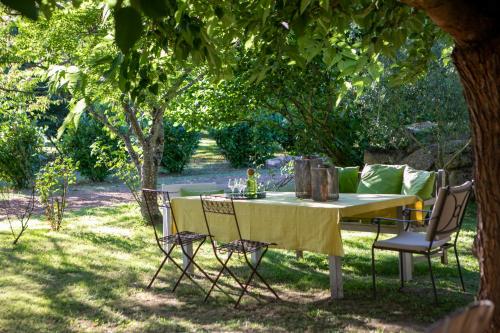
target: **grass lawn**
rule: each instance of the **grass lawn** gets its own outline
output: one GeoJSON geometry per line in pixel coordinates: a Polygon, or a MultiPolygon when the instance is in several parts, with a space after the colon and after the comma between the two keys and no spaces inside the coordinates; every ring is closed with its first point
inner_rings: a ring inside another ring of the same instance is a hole
{"type": "MultiPolygon", "coordinates": [[[[13,248],[7,222],[0,220],[0,332],[156,332],[179,331],[273,331],[283,332],[298,331],[420,331],[447,313],[472,301],[478,286],[478,265],[470,250],[475,231],[474,206],[469,207],[466,220],[459,241],[459,248],[467,292],[460,292],[455,262],[450,251],[450,264],[444,267],[436,257],[434,264],[441,304],[437,307],[433,304],[432,290],[425,261],[416,264],[415,279],[405,292],[397,292],[399,285],[397,254],[379,251],[377,263],[379,297],[375,301],[371,296],[370,251],[373,234],[343,232],[346,255],[343,262],[345,299],[333,302],[328,299],[328,264],[326,255],[305,253],[305,258],[297,261],[292,251],[272,250],[264,261],[261,272],[281,295],[283,302],[273,302],[270,294],[262,289],[254,288],[256,298],[245,297],[241,307],[235,311],[226,296],[218,291],[206,305],[202,301],[204,295],[185,278],[174,295],[170,292],[176,272],[167,265],[151,290],[144,289],[162,259],[154,241],[152,227],[140,224],[137,209],[132,205],[125,204],[101,209],[91,208],[70,212],[61,232],[50,232],[43,221],[34,221],[19,245],[13,248]]],[[[211,257],[211,247],[204,246],[198,261],[213,274],[219,267],[211,257]]],[[[236,294],[228,278],[226,290],[236,294]]],[[[209,284],[200,280],[206,290],[209,284]]]]}

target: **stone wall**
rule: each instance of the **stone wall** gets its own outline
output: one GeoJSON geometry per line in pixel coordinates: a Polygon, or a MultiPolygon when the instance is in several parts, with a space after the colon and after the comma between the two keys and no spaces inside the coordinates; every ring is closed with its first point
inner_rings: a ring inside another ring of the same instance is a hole
{"type": "Polygon", "coordinates": [[[472,147],[470,142],[464,150],[468,140],[454,140],[448,142],[441,147],[437,144],[432,144],[421,146],[410,152],[397,150],[384,152],[378,151],[365,151],[364,156],[364,162],[368,164],[407,164],[414,168],[422,170],[435,170],[443,168],[447,171],[449,185],[457,185],[473,178],[473,158],[472,147]]]}

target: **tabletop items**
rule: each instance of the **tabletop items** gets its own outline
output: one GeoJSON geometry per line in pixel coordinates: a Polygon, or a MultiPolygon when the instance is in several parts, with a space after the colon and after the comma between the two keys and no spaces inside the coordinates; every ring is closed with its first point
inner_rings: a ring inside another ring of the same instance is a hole
{"type": "Polygon", "coordinates": [[[250,168],[247,171],[247,179],[240,178],[238,179],[229,179],[228,183],[228,187],[230,192],[226,193],[226,197],[230,197],[234,199],[261,199],[266,197],[266,193],[262,184],[258,184],[257,178],[258,178],[254,169],[250,168]]]}
{"type": "Polygon", "coordinates": [[[339,197],[339,183],[338,172],[335,166],[331,166],[324,163],[321,159],[306,157],[302,159],[295,160],[294,170],[295,172],[296,196],[299,198],[312,198],[312,200],[321,202],[328,201],[336,201],[339,197]]]}

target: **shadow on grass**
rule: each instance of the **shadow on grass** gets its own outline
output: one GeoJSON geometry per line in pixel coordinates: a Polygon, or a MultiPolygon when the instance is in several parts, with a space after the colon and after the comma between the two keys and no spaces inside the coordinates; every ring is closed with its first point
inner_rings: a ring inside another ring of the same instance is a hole
{"type": "MultiPolygon", "coordinates": [[[[433,303],[430,281],[425,263],[416,264],[415,281],[408,284],[407,292],[399,292],[398,262],[396,254],[377,254],[377,277],[378,299],[372,299],[370,245],[369,237],[363,238],[361,245],[351,238],[345,238],[346,255],[343,260],[345,300],[329,300],[328,256],[306,253],[304,259],[296,260],[292,251],[271,250],[264,259],[260,272],[284,300],[277,303],[269,292],[261,288],[252,288],[253,297],[245,297],[241,308],[234,310],[232,301],[217,291],[208,303],[203,303],[204,294],[185,278],[175,295],[169,292],[179,272],[171,266],[164,269],[151,290],[144,289],[161,261],[162,255],[157,248],[149,226],[138,227],[130,238],[96,232],[93,225],[88,228],[68,229],[58,234],[34,230],[22,245],[13,249],[7,246],[0,247],[0,264],[3,270],[0,283],[4,296],[0,295],[0,331],[72,332],[83,331],[135,331],[148,332],[205,330],[224,331],[253,331],[266,330],[281,331],[376,330],[397,331],[404,327],[405,331],[417,331],[451,311],[472,301],[477,284],[478,272],[464,266],[464,275],[469,293],[459,293],[456,267],[452,255],[448,266],[441,265],[436,258],[434,265],[441,304],[436,307],[433,303]]],[[[213,257],[210,246],[205,245],[197,262],[213,276],[220,267],[213,257]]],[[[130,216],[106,221],[98,223],[124,228],[130,226],[130,216]]],[[[234,260],[231,266],[239,276],[245,277],[250,273],[242,261],[234,260]]],[[[231,279],[224,277],[221,285],[234,296],[239,290],[231,279]]],[[[98,210],[99,214],[115,215],[122,210],[98,210]]],[[[209,287],[208,281],[200,280],[206,291],[209,287]]],[[[466,223],[464,230],[472,230],[471,223],[466,223]]],[[[8,236],[0,235],[2,241],[8,236]]]]}

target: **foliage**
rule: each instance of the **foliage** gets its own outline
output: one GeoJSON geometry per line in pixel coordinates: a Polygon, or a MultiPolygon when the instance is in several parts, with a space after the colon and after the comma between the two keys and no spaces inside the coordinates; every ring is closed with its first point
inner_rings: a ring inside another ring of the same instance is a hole
{"type": "Polygon", "coordinates": [[[277,149],[276,145],[274,144],[275,140],[274,134],[269,127],[262,124],[257,126],[246,121],[230,125],[217,129],[213,129],[211,133],[220,149],[223,154],[233,167],[242,167],[252,165],[257,165],[263,163],[267,159],[273,156],[277,149]]]}
{"type": "Polygon", "coordinates": [[[442,146],[455,139],[469,138],[469,132],[467,106],[462,93],[462,89],[456,72],[453,68],[436,62],[431,65],[427,73],[415,82],[400,86],[391,86],[386,77],[366,91],[359,100],[352,102],[362,111],[364,135],[369,147],[382,150],[404,149],[411,145],[420,145],[438,142],[442,146]],[[408,124],[429,121],[436,125],[432,130],[432,142],[426,142],[424,138],[415,137],[405,128],[408,124]]]}
{"type": "Polygon", "coordinates": [[[62,149],[65,155],[69,156],[79,164],[79,171],[85,176],[94,181],[103,181],[111,172],[107,166],[103,165],[97,165],[98,157],[93,153],[92,148],[93,143],[97,141],[116,149],[118,144],[116,139],[112,139],[99,123],[91,117],[83,114],[80,120],[78,126],[70,126],[61,139],[62,141],[62,149]]]}
{"type": "Polygon", "coordinates": [[[182,172],[197,148],[200,138],[200,133],[198,132],[186,130],[184,126],[172,124],[171,122],[165,120],[164,125],[164,139],[165,137],[162,164],[169,172],[178,173],[182,172]]]}
{"type": "Polygon", "coordinates": [[[37,128],[35,122],[30,119],[27,114],[19,112],[5,112],[0,114],[0,179],[13,184],[15,188],[25,188],[34,180],[34,176],[40,164],[40,154],[42,153],[43,137],[39,128],[37,128]]]}
{"type": "Polygon", "coordinates": [[[29,196],[27,196],[27,201],[23,195],[6,186],[0,186],[0,215],[6,218],[8,221],[11,233],[13,237],[13,245],[16,245],[27,229],[35,206],[35,187],[33,187],[29,196]],[[14,227],[17,223],[18,228],[14,227]]]}
{"type": "Polygon", "coordinates": [[[55,160],[50,162],[46,165],[38,172],[36,180],[36,188],[39,194],[41,203],[44,206],[45,214],[50,224],[52,230],[59,231],[63,221],[65,211],[69,185],[74,184],[76,180],[75,172],[76,172],[75,164],[71,158],[63,157],[57,157],[55,160]]]}
{"type": "Polygon", "coordinates": [[[97,156],[97,161],[96,165],[99,167],[105,167],[115,176],[123,182],[131,192],[137,203],[140,204],[140,197],[139,195],[141,187],[141,179],[136,168],[131,160],[127,150],[123,147],[123,143],[119,142],[117,147],[108,143],[110,142],[97,141],[91,146],[92,150],[92,155],[97,156]]]}

